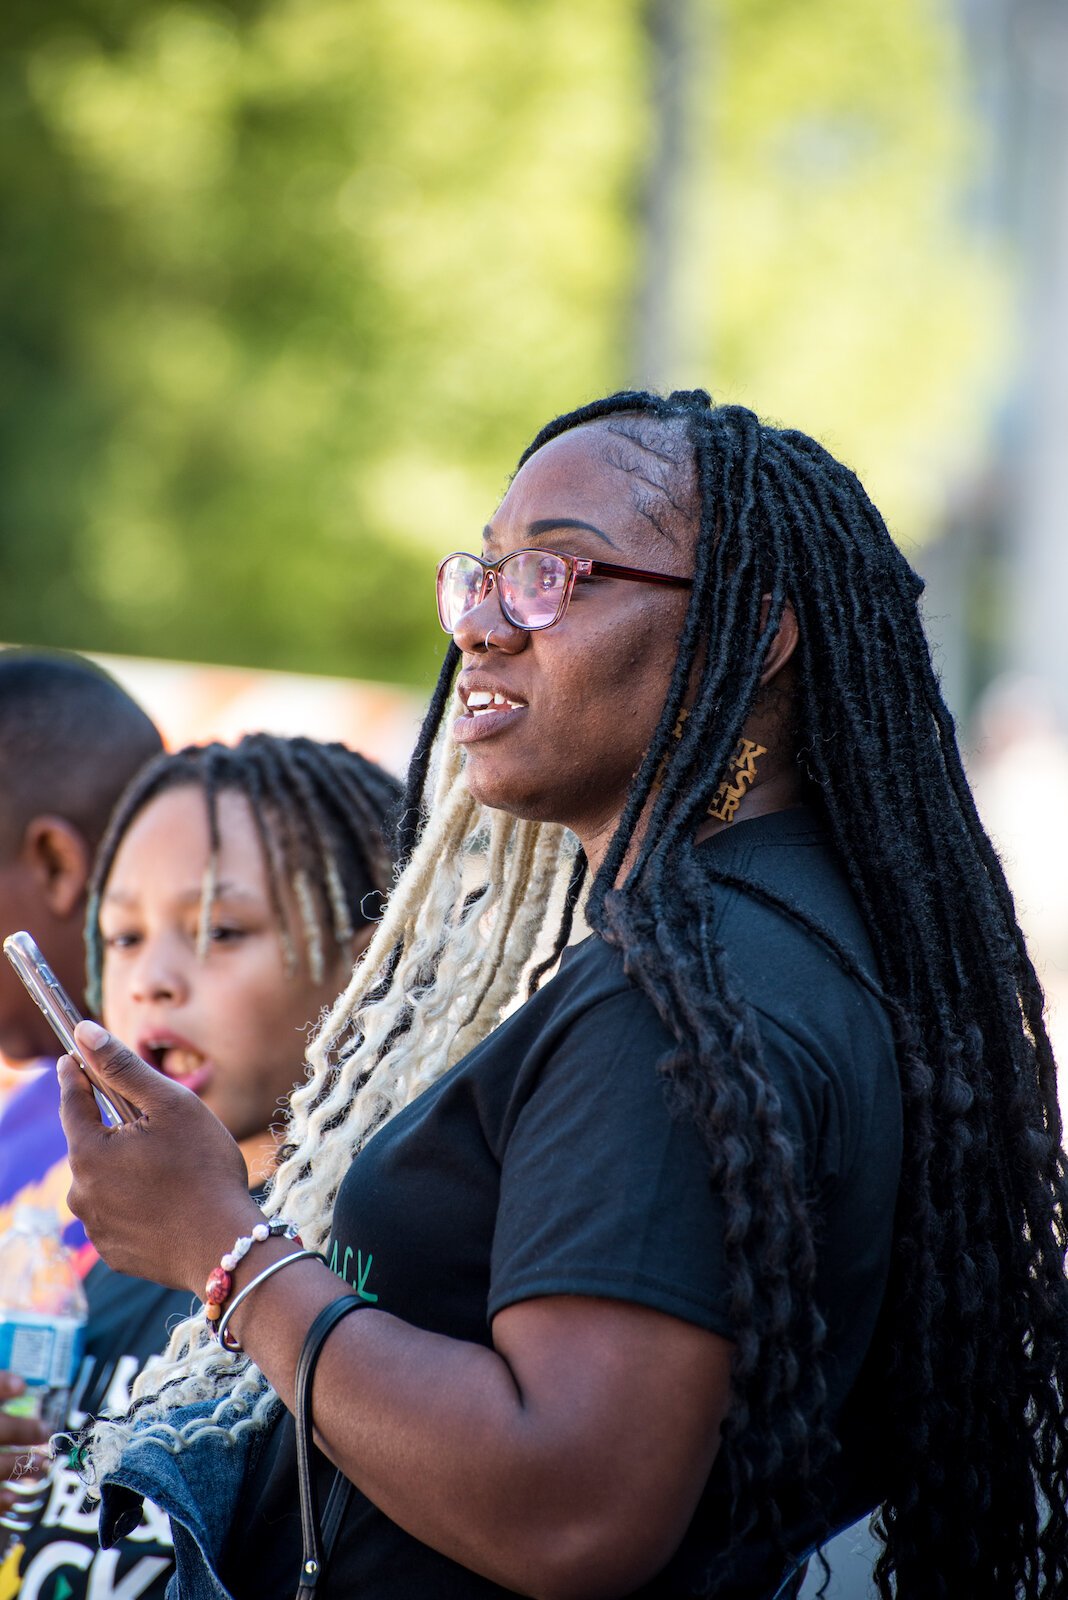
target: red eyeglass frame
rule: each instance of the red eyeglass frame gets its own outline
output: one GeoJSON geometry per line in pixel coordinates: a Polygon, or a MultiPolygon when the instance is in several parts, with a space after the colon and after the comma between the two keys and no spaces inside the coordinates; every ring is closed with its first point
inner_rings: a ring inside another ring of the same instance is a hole
{"type": "Polygon", "coordinates": [[[507,553],[496,562],[489,562],[469,552],[453,551],[439,563],[436,575],[436,588],[439,622],[445,632],[451,635],[455,629],[445,624],[442,600],[442,576],[447,563],[460,556],[475,562],[484,571],[477,599],[461,613],[457,621],[484,601],[491,588],[495,588],[502,614],[511,625],[524,631],[540,631],[557,624],[565,615],[576,580],[600,576],[679,587],[691,588],[694,579],[574,556],[541,547],[528,547],[507,553]],[[527,554],[540,556],[551,555],[565,564],[568,574],[557,612],[550,622],[531,625],[516,621],[510,615],[500,590],[498,575],[500,567],[513,558],[527,554]]]}

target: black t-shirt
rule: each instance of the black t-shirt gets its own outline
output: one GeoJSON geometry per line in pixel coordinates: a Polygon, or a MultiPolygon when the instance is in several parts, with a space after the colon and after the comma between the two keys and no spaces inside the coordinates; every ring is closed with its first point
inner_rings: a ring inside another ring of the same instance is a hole
{"type": "MultiPolygon", "coordinates": [[[[722,1207],[709,1182],[707,1157],[694,1127],[670,1113],[656,1065],[674,1042],[649,1001],[624,975],[621,954],[593,936],[566,953],[557,975],[434,1086],[392,1119],[356,1159],[338,1194],[328,1260],[339,1276],[368,1301],[424,1329],[488,1345],[492,1316],[510,1304],[546,1294],[594,1295],[639,1303],[731,1337],[722,1207]]],[[[853,1389],[872,1336],[886,1281],[901,1148],[900,1094],[890,1028],[880,1004],[798,923],[743,892],[718,886],[714,936],[728,951],[740,990],[756,1014],[763,1050],[818,1218],[818,1297],[828,1325],[826,1373],[832,1416],[853,1389]]],[[[800,809],[740,823],[707,841],[698,860],[763,884],[825,926],[865,972],[875,976],[872,949],[843,875],[813,815],[800,809]]],[[[335,1552],[327,1592],[330,1596],[487,1598],[508,1592],[464,1569],[405,1533],[358,1492],[335,1552]]],[[[294,1588],[299,1559],[293,1423],[287,1413],[257,1456],[223,1573],[239,1600],[269,1600],[294,1588]]],[[[682,1546],[663,1573],[639,1591],[650,1600],[697,1594],[730,1540],[726,1473],[720,1458],[682,1546]]],[[[760,1594],[775,1573],[766,1548],[752,1540],[732,1565],[734,1595],[760,1594]]],[[[324,1497],[334,1469],[321,1461],[320,1496],[324,1497]]],[[[866,1474],[871,1463],[853,1460],[844,1475],[866,1474]]]]}
{"type": "MultiPolygon", "coordinates": [[[[85,1483],[73,1470],[57,1461],[32,1528],[12,1541],[8,1554],[19,1586],[10,1593],[38,1600],[161,1600],[174,1566],[168,1517],[146,1501],[140,1525],[112,1551],[100,1551],[98,1539],[99,1504],[85,1500],[85,1483]]],[[[189,1294],[115,1272],[98,1259],[84,1280],[89,1312],[86,1353],[72,1392],[66,1426],[74,1434],[93,1416],[127,1409],[133,1380],[149,1356],[163,1350],[171,1327],[194,1308],[196,1302],[189,1294]]]]}

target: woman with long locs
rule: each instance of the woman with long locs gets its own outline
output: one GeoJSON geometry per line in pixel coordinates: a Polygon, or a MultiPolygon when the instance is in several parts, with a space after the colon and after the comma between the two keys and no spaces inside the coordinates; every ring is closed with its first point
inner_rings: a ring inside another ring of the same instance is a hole
{"type": "MultiPolygon", "coordinates": [[[[921,1600],[1068,1596],[1068,1314],[1065,1157],[1042,999],[998,860],[978,820],[922,630],[917,580],[855,476],[810,439],[693,392],[615,395],[555,420],[532,442],[476,554],[453,553],[438,571],[439,616],[452,639],[410,773],[403,870],[366,958],[311,1046],[309,1080],[294,1095],[286,1152],[263,1210],[299,1229],[304,1249],[281,1232],[252,1247],[206,1298],[229,1319],[223,1350],[200,1315],[177,1330],[166,1366],[145,1376],[131,1416],[99,1423],[81,1451],[89,1478],[105,1485],[104,1537],[112,1537],[131,1489],[157,1497],[190,1536],[179,1542],[180,1596],[289,1597],[301,1576],[293,1408],[298,1357],[317,1314],[347,1292],[361,1308],[330,1332],[313,1385],[320,1490],[339,1473],[354,1486],[319,1592],[332,1596],[792,1596],[809,1553],[834,1529],[877,1507],[879,1594],[921,1600]],[[570,942],[582,891],[590,937],[570,942]]],[[[104,1077],[144,1111],[139,1124],[104,1131],[82,1075],[63,1070],[76,1208],[112,1264],[202,1293],[210,1270],[261,1218],[230,1139],[203,1106],[91,1028],[78,1038],[104,1077]]]]}

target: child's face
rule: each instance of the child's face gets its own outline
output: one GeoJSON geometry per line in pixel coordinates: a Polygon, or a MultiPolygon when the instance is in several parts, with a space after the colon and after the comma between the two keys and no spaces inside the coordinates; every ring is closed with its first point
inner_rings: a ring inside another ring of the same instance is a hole
{"type": "Polygon", "coordinates": [[[301,1076],[307,1026],[349,981],[351,952],[338,952],[327,932],[322,939],[328,972],[319,984],[310,978],[299,917],[291,920],[298,972],[287,973],[278,917],[272,906],[266,865],[249,802],[240,792],[222,791],[217,800],[219,835],[216,893],[206,956],[196,954],[202,890],[210,854],[207,808],[201,788],[188,785],[159,795],[136,816],[121,841],[102,896],[100,922],[104,945],[102,1016],[108,1028],[160,1070],[197,1093],[239,1141],[259,1133],[278,1117],[279,1106],[301,1076]]]}

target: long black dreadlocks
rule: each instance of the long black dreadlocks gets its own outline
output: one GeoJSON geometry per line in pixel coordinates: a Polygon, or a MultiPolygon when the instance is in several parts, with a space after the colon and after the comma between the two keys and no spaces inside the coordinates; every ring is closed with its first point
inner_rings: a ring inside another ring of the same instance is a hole
{"type": "MultiPolygon", "coordinates": [[[[649,995],[677,1042],[660,1069],[707,1143],[713,1180],[725,1196],[736,1349],[733,1409],[724,1436],[740,1518],[776,1517],[786,1484],[815,1490],[834,1443],[823,1413],[822,1321],[813,1300],[814,1234],[753,1015],[743,1001],[728,952],[714,943],[709,869],[696,870],[694,839],[758,695],[761,670],[788,601],[800,628],[792,724],[798,762],[823,813],[873,942],[885,1003],[895,1031],[906,1125],[892,1271],[882,1323],[885,1492],[879,1529],[885,1545],[875,1573],[881,1596],[1022,1600],[1068,1594],[1068,1282],[1068,1178],[1043,1001],[999,862],[979,821],[922,628],[917,579],[855,475],[804,434],[763,425],[752,412],[693,393],[618,393],[558,418],[540,432],[519,463],[567,430],[601,421],[646,515],[680,510],[683,475],[694,477],[699,525],[693,591],[663,712],[588,900],[588,922],[623,952],[627,973],[649,995]],[[639,821],[652,808],[625,883],[615,886],[639,821]],[[672,737],[685,696],[690,710],[677,744],[672,737]]],[[[451,646],[408,779],[406,847],[414,841],[430,752],[459,656],[451,646]]],[[[859,982],[871,982],[799,909],[779,906],[827,942],[859,982]]],[[[556,950],[570,935],[570,895],[556,950]]]]}
{"type": "Polygon", "coordinates": [[[288,882],[299,914],[306,959],[313,978],[320,979],[324,969],[324,938],[345,949],[358,929],[378,917],[381,897],[389,891],[393,874],[391,841],[402,787],[380,767],[342,744],[256,733],[244,736],[233,748],[215,742],[158,756],[140,771],[119,800],[96,858],[90,888],[86,925],[87,991],[91,1005],[99,1009],[102,966],[99,906],[119,845],[131,823],[150,801],[166,791],[191,785],[204,791],[212,853],[201,913],[202,926],[207,927],[214,895],[214,865],[220,843],[217,804],[219,794],[233,790],[248,797],[264,854],[271,897],[289,967],[295,971],[297,946],[282,888],[288,882]]]}

